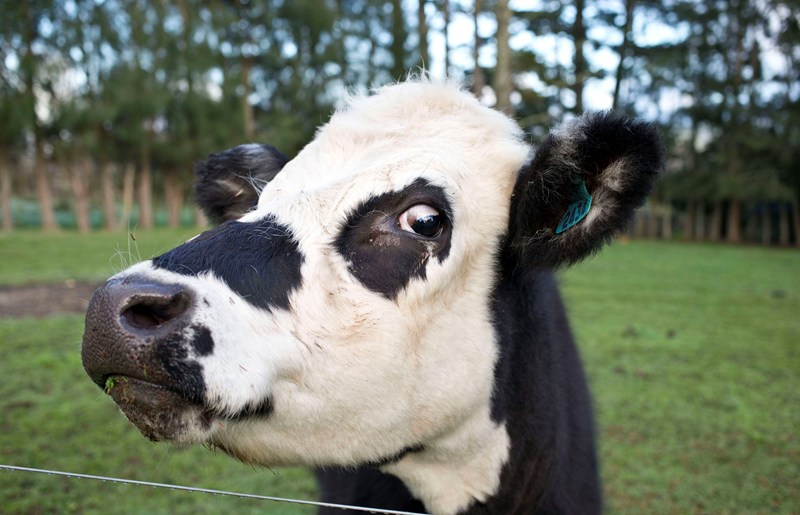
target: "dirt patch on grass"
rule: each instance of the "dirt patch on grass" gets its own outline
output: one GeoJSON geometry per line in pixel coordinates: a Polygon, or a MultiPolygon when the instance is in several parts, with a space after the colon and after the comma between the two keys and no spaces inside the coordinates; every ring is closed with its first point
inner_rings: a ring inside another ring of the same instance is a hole
{"type": "Polygon", "coordinates": [[[60,283],[43,284],[23,286],[0,286],[0,318],[9,317],[45,317],[59,314],[78,313],[85,312],[91,297],[98,284],[70,280],[60,283]]]}

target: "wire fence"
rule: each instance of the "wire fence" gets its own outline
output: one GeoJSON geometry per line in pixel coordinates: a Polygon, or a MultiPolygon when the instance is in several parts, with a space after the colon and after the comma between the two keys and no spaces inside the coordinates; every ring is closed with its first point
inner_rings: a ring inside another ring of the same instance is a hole
{"type": "Polygon", "coordinates": [[[151,487],[205,494],[220,495],[269,501],[279,503],[289,503],[310,506],[388,515],[426,515],[413,512],[381,509],[315,501],[269,496],[187,486],[109,477],[70,472],[16,466],[0,464],[0,470],[30,473],[35,473],[79,479],[84,479],[123,484],[151,487]]]}

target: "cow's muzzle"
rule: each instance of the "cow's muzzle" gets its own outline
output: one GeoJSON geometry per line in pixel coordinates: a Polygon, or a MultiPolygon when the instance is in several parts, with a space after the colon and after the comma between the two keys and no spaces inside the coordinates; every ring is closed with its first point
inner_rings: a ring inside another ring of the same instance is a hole
{"type": "Polygon", "coordinates": [[[83,366],[92,381],[111,395],[125,414],[145,435],[154,440],[171,439],[183,430],[181,412],[201,410],[205,387],[200,364],[190,358],[186,336],[192,331],[193,296],[189,289],[179,284],[165,284],[134,275],[128,277],[111,279],[95,292],[88,306],[82,349],[83,366]]]}

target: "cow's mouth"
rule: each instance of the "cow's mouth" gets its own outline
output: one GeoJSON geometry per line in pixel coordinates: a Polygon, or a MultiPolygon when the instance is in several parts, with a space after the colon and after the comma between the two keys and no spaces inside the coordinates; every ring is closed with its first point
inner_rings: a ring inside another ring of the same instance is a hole
{"type": "Polygon", "coordinates": [[[149,439],[155,441],[183,441],[198,430],[203,432],[211,428],[212,414],[201,405],[188,399],[184,396],[165,387],[148,381],[128,376],[111,374],[106,377],[104,390],[116,403],[125,416],[149,439]]]}
{"type": "Polygon", "coordinates": [[[195,400],[166,386],[142,379],[122,374],[109,374],[105,376],[104,390],[115,402],[126,417],[150,440],[194,443],[205,441],[215,421],[226,423],[239,421],[251,418],[267,418],[272,412],[273,406],[271,397],[247,404],[236,410],[210,407],[199,400],[195,400]]]}

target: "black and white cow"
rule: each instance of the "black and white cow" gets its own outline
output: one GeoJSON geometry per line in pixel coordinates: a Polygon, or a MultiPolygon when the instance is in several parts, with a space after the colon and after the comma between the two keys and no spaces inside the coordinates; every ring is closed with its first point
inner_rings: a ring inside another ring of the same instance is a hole
{"type": "Polygon", "coordinates": [[[654,128],[611,113],[589,114],[561,125],[533,154],[516,124],[452,85],[422,80],[385,87],[372,96],[351,99],[292,161],[266,145],[244,145],[213,156],[199,166],[198,199],[211,217],[225,222],[171,251],[118,273],[95,293],[88,311],[82,353],[84,367],[93,381],[110,394],[131,421],[150,439],[209,444],[245,462],[267,466],[301,464],[316,468],[325,501],[438,514],[594,513],[602,510],[589,394],[552,270],[588,256],[621,229],[645,198],[662,166],[662,148],[654,128]]]}

